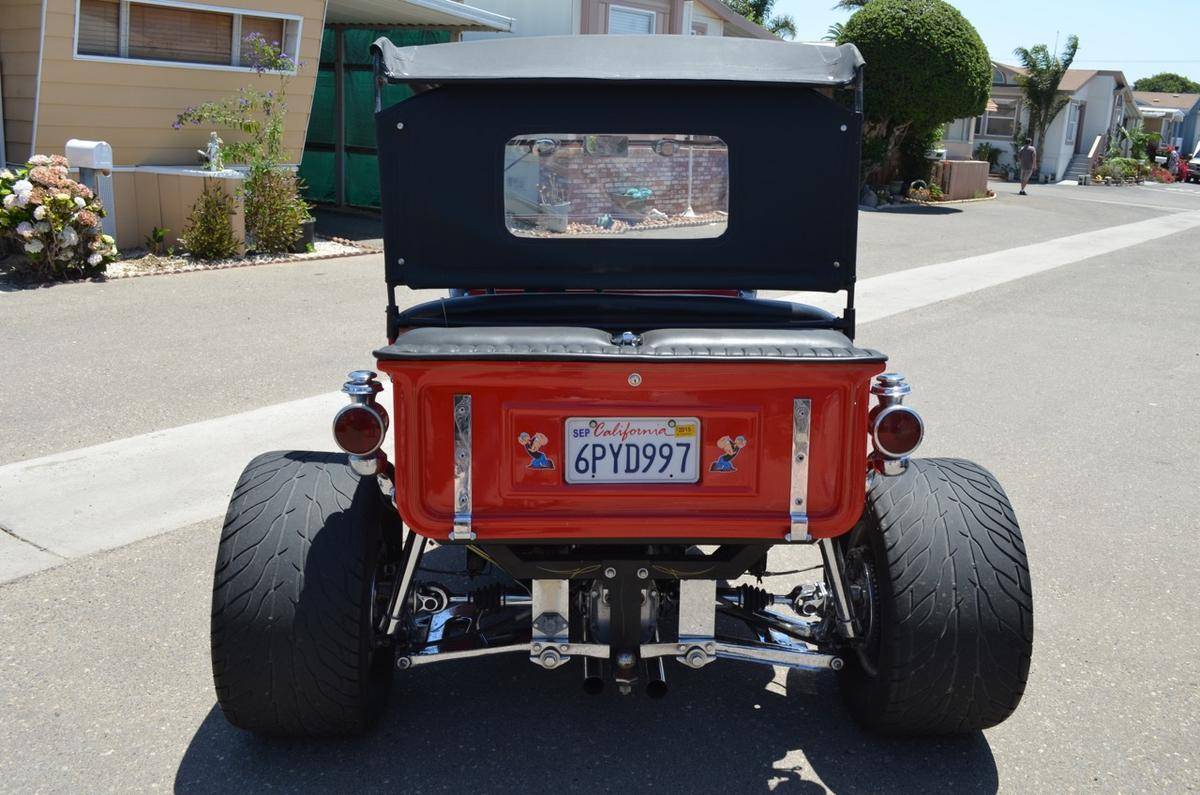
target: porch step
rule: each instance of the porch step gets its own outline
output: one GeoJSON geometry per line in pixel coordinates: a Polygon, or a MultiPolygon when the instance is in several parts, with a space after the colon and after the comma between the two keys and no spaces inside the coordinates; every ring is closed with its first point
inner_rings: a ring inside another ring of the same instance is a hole
{"type": "Polygon", "coordinates": [[[1063,176],[1063,180],[1078,180],[1079,176],[1084,176],[1090,174],[1090,164],[1087,154],[1076,154],[1072,158],[1063,176]]]}

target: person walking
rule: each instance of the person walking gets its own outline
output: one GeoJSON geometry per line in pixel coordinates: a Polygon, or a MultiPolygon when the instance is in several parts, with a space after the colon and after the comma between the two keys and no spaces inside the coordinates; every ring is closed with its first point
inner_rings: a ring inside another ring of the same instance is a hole
{"type": "Polygon", "coordinates": [[[1168,147],[1165,167],[1174,179],[1177,175],[1180,162],[1180,154],[1173,145],[1168,147]]]}
{"type": "Polygon", "coordinates": [[[1029,182],[1037,167],[1037,150],[1032,144],[1032,139],[1026,137],[1023,145],[1018,152],[1018,159],[1021,187],[1018,195],[1027,195],[1026,189],[1029,182]]]}

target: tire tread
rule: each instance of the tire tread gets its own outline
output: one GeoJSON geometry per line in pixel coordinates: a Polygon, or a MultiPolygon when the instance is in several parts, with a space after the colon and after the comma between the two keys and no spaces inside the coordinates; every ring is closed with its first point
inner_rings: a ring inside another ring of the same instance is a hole
{"type": "Polygon", "coordinates": [[[1032,596],[1026,552],[1014,512],[1001,486],[985,468],[959,459],[915,459],[902,476],[877,478],[867,497],[868,531],[880,533],[884,567],[877,566],[887,649],[880,657],[879,686],[870,697],[851,698],[851,707],[869,727],[894,734],[953,733],[986,728],[1000,723],[1016,709],[1026,687],[1033,639],[1032,596]]]}
{"type": "Polygon", "coordinates": [[[224,525],[215,566],[211,624],[212,665],[218,702],[230,723],[259,733],[306,736],[354,733],[365,728],[375,710],[370,702],[369,629],[362,617],[369,614],[368,548],[377,541],[377,527],[372,529],[372,485],[354,475],[344,457],[328,453],[277,452],[260,455],[247,466],[234,489],[224,525]]]}

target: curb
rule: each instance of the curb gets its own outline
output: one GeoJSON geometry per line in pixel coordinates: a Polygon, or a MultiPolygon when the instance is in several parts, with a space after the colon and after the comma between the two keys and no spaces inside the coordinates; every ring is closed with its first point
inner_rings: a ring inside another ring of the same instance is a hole
{"type": "Polygon", "coordinates": [[[353,252],[319,254],[307,252],[296,254],[277,256],[250,257],[241,259],[209,262],[199,262],[169,269],[141,271],[49,282],[24,284],[14,283],[18,288],[35,289],[42,286],[88,283],[102,283],[129,279],[251,267],[292,262],[309,262],[382,253],[382,248],[366,245],[343,238],[316,236],[324,240],[357,249],[353,252]]]}

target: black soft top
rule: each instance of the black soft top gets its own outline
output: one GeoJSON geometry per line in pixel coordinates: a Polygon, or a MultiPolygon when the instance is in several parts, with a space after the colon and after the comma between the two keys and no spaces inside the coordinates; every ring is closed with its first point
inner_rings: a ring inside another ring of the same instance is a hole
{"type": "MultiPolygon", "coordinates": [[[[416,94],[386,108],[378,89],[376,121],[388,288],[471,288],[543,291],[586,290],[692,291],[770,289],[848,293],[848,309],[853,306],[860,172],[862,58],[855,48],[696,36],[596,36],[516,38],[397,48],[383,38],[373,46],[378,80],[411,84],[416,94]],[[729,224],[721,236],[707,239],[654,239],[623,236],[536,238],[515,236],[505,227],[505,143],[520,135],[552,133],[629,135],[690,134],[718,137],[727,147],[729,224]]],[[[394,299],[388,308],[393,329],[400,323],[394,299]]],[[[848,311],[842,325],[852,327],[852,311],[848,311]]]]}
{"type": "Polygon", "coordinates": [[[853,44],[835,46],[725,37],[689,36],[627,36],[591,35],[506,38],[399,48],[386,38],[377,39],[371,50],[379,55],[383,74],[390,82],[430,84],[501,80],[546,82],[591,80],[641,82],[790,84],[812,86],[845,86],[853,83],[864,60],[853,44]]]}

